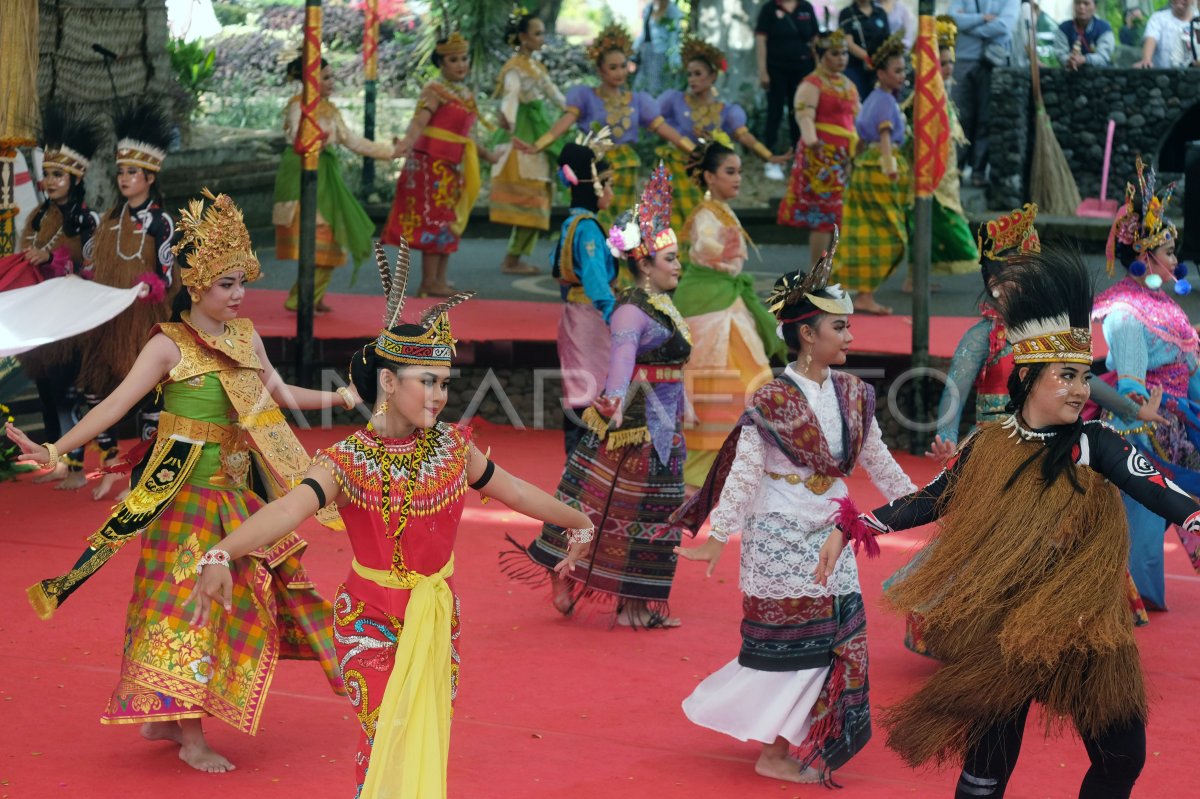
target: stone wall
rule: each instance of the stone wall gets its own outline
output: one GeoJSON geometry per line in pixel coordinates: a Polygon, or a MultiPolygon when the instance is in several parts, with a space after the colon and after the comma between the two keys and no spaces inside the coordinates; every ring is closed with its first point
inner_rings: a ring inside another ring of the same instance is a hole
{"type": "MultiPolygon", "coordinates": [[[[1200,102],[1200,70],[1153,70],[1091,69],[1083,71],[1051,70],[1041,72],[1041,85],[1046,111],[1083,197],[1099,197],[1107,121],[1111,117],[1116,121],[1108,195],[1110,199],[1122,197],[1126,181],[1134,175],[1134,159],[1139,154],[1154,164],[1160,155],[1181,159],[1183,138],[1200,138],[1200,126],[1182,137],[1174,126],[1200,102]],[[1164,152],[1164,145],[1181,152],[1164,152]]],[[[1028,197],[1028,172],[1034,143],[1032,98],[1029,71],[1022,69],[998,69],[993,72],[991,101],[990,134],[991,183],[987,202],[991,208],[1019,207],[1028,197]]]]}

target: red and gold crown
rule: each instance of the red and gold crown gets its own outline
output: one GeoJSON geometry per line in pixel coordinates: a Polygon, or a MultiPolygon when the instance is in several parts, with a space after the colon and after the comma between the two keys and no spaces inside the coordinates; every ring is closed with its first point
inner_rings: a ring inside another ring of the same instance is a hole
{"type": "Polygon", "coordinates": [[[1040,238],[1034,225],[1038,209],[1035,203],[1026,203],[1022,209],[1018,209],[982,224],[977,231],[977,244],[982,257],[1002,261],[1041,252],[1040,238]]]}
{"type": "Polygon", "coordinates": [[[695,59],[707,63],[714,72],[726,72],[728,67],[725,55],[719,48],[703,40],[693,36],[689,36],[684,39],[681,49],[682,62],[686,65],[695,59]]]}
{"type": "Polygon", "coordinates": [[[186,250],[186,268],[181,269],[181,279],[184,285],[206,290],[221,276],[236,270],[244,270],[248,281],[254,281],[261,277],[261,265],[251,246],[251,239],[243,219],[242,212],[227,194],[214,195],[205,187],[201,195],[213,202],[206,207],[203,199],[191,200],[186,209],[180,209],[178,228],[181,237],[171,250],[177,255],[186,250]]]}
{"type": "Polygon", "coordinates": [[[375,242],[375,255],[387,301],[383,326],[374,343],[374,353],[389,363],[400,366],[450,366],[455,350],[456,341],[453,337],[447,313],[452,308],[474,296],[475,291],[460,292],[432,306],[424,312],[416,325],[400,325],[410,264],[408,243],[402,237],[394,267],[390,266],[381,243],[375,242]],[[416,328],[416,332],[407,332],[404,328],[416,328]]]}
{"type": "Polygon", "coordinates": [[[904,44],[903,39],[899,33],[892,33],[871,55],[871,62],[875,69],[879,69],[891,58],[895,56],[903,57],[906,53],[906,49],[904,44]]]}
{"type": "Polygon", "coordinates": [[[457,31],[453,31],[447,38],[445,42],[440,43],[435,46],[435,51],[439,56],[458,55],[469,53],[469,42],[457,31]]]}
{"type": "Polygon", "coordinates": [[[1126,189],[1126,200],[1111,228],[1106,248],[1109,275],[1114,274],[1115,242],[1127,245],[1139,256],[1177,238],[1177,228],[1166,216],[1166,209],[1172,198],[1176,184],[1172,183],[1166,186],[1160,195],[1156,191],[1156,174],[1153,168],[1147,166],[1138,154],[1135,162],[1138,186],[1128,183],[1126,189]],[[1135,208],[1135,200],[1140,193],[1141,199],[1141,214],[1135,208]]]}
{"type": "Polygon", "coordinates": [[[671,226],[672,198],[671,176],[661,161],[648,181],[635,210],[637,224],[640,234],[640,244],[628,253],[631,258],[653,257],[658,251],[677,244],[677,237],[671,226]]]}
{"type": "Polygon", "coordinates": [[[601,30],[596,36],[588,50],[588,56],[593,61],[598,61],[604,54],[615,50],[621,52],[630,57],[633,53],[632,39],[628,31],[622,26],[613,22],[601,30]]]}

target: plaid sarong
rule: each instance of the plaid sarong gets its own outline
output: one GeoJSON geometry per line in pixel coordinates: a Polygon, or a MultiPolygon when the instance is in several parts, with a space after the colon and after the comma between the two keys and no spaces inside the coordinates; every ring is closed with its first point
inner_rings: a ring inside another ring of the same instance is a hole
{"type": "Polygon", "coordinates": [[[656,156],[663,161],[671,176],[672,188],[672,202],[671,227],[678,235],[682,235],[686,221],[703,200],[702,191],[695,181],[688,176],[686,170],[687,156],[672,144],[664,144],[655,149],[656,156]]]}
{"type": "Polygon", "coordinates": [[[143,532],[132,597],[127,614],[120,678],[101,720],[109,725],[213,716],[251,735],[257,730],[267,689],[279,658],[319,660],[336,692],[343,691],[332,639],[333,613],[330,605],[317,594],[299,559],[305,543],[293,532],[267,549],[233,562],[232,611],[217,610],[209,626],[197,628],[190,626],[191,608],[185,604],[194,581],[196,561],[264,505],[251,491],[211,489],[189,484],[181,489],[168,509],[143,532]]]}
{"type": "Polygon", "coordinates": [[[641,192],[641,162],[632,144],[622,144],[609,151],[605,157],[614,172],[613,183],[614,200],[609,209],[601,211],[597,214],[606,236],[616,217],[622,212],[631,209],[639,201],[641,192]]]}
{"type": "Polygon", "coordinates": [[[911,197],[911,170],[897,148],[893,148],[899,175],[894,182],[880,169],[880,150],[877,144],[873,144],[856,159],[844,200],[841,240],[832,279],[849,291],[875,291],[904,258],[908,240],[907,226],[911,197]]]}

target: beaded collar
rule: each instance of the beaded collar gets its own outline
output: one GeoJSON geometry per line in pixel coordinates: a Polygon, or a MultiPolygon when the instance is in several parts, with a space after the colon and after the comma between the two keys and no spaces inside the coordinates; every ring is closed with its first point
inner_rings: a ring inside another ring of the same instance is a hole
{"type": "Polygon", "coordinates": [[[1057,431],[1053,430],[1043,431],[1035,431],[1024,428],[1017,419],[1016,414],[1011,414],[1001,425],[1002,429],[1010,430],[1009,438],[1020,436],[1022,440],[1043,442],[1057,435],[1057,431]]]}

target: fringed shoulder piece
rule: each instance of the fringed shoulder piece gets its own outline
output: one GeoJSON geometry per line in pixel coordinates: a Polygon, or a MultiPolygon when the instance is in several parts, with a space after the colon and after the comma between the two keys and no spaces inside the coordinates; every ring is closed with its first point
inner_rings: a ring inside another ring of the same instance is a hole
{"type": "Polygon", "coordinates": [[[382,439],[370,427],[359,430],[337,444],[318,451],[312,462],[330,469],[341,491],[353,506],[379,513],[390,536],[397,537],[403,533],[409,518],[434,516],[465,495],[467,487],[467,470],[471,449],[471,432],[469,428],[438,422],[435,426],[404,439],[382,439]]]}

